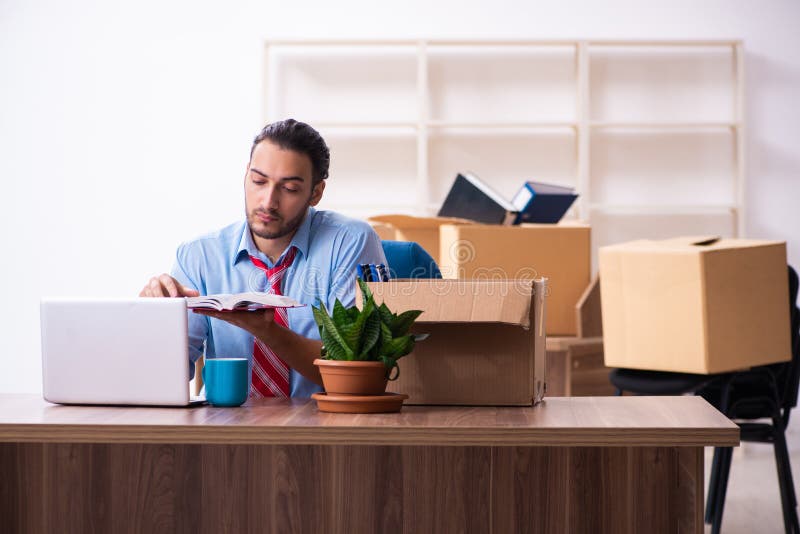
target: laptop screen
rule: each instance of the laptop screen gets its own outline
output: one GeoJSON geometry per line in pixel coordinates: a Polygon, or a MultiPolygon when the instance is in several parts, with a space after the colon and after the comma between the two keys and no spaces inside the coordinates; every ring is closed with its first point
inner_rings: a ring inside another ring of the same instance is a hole
{"type": "Polygon", "coordinates": [[[83,404],[185,405],[189,402],[189,371],[186,304],[183,298],[81,299],[59,298],[41,300],[41,317],[43,391],[45,400],[56,403],[83,404]]]}

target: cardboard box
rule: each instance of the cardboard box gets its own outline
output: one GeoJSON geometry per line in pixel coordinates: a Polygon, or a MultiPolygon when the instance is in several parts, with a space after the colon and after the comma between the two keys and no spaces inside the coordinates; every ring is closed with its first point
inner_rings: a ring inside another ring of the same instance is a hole
{"type": "Polygon", "coordinates": [[[471,221],[456,218],[434,217],[419,217],[397,214],[379,215],[368,218],[368,222],[372,224],[381,239],[417,242],[439,265],[439,227],[445,224],[472,224],[471,221]]]}
{"type": "Polygon", "coordinates": [[[609,376],[612,369],[604,365],[600,289],[599,279],[596,275],[577,303],[575,308],[578,331],[577,337],[558,337],[548,336],[546,340],[547,396],[602,396],[613,395],[615,391],[609,376]]]}
{"type": "Polygon", "coordinates": [[[377,303],[384,302],[396,314],[413,308],[423,310],[414,327],[414,333],[430,333],[428,338],[417,343],[413,352],[399,360],[399,379],[389,383],[388,391],[409,394],[406,404],[466,405],[529,405],[541,402],[545,391],[545,357],[544,308],[545,280],[431,280],[401,280],[369,284],[377,303]]]}
{"type": "Polygon", "coordinates": [[[547,389],[546,393],[547,397],[564,396],[605,396],[614,395],[615,389],[609,379],[611,368],[604,366],[603,341],[600,337],[589,338],[569,337],[548,337],[546,341],[547,359],[546,363],[547,375],[547,389]]]}
{"type": "Polygon", "coordinates": [[[590,225],[578,222],[554,224],[528,224],[517,226],[479,225],[442,225],[440,229],[440,256],[439,266],[445,278],[497,279],[502,278],[532,278],[543,277],[548,278],[548,307],[546,323],[547,335],[572,336],[577,334],[576,306],[590,282],[591,259],[590,246],[590,225]]]}
{"type": "Polygon", "coordinates": [[[381,240],[395,240],[396,230],[392,225],[370,220],[368,222],[381,240]]]}
{"type": "Polygon", "coordinates": [[[706,237],[689,237],[658,241],[637,241],[599,248],[602,319],[606,366],[707,374],[732,371],[770,363],[790,361],[788,285],[786,247],[783,242],[710,238],[706,237]]]}

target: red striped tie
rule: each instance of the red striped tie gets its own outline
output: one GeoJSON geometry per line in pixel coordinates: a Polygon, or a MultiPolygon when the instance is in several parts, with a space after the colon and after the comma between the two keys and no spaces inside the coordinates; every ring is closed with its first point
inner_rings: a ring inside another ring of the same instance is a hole
{"type": "MultiPolygon", "coordinates": [[[[250,395],[255,398],[266,397],[275,397],[288,398],[290,393],[289,380],[289,367],[272,349],[257,338],[255,338],[254,343],[250,395]]],[[[268,268],[261,260],[252,256],[249,257],[254,265],[265,272],[268,281],[267,292],[281,295],[281,282],[286,270],[292,263],[296,254],[296,247],[291,247],[284,257],[282,261],[272,268],[268,268]]],[[[275,308],[274,323],[284,327],[288,327],[286,308],[275,308]]]]}

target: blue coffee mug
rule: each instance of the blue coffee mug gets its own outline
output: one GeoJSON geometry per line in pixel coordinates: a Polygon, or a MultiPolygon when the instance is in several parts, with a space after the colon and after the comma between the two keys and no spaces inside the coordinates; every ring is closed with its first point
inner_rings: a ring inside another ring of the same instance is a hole
{"type": "Polygon", "coordinates": [[[240,406],[247,398],[249,389],[248,358],[211,358],[206,360],[201,373],[205,384],[207,401],[214,406],[227,407],[240,406]]]}

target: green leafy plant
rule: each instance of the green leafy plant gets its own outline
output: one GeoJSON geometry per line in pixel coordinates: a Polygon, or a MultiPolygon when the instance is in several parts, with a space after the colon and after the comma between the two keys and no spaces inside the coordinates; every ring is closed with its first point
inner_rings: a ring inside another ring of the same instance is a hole
{"type": "Polygon", "coordinates": [[[386,367],[388,379],[394,380],[399,376],[398,359],[410,353],[413,349],[415,342],[424,339],[428,335],[416,335],[407,333],[422,310],[411,310],[398,314],[393,313],[384,303],[376,304],[372,293],[366,283],[358,278],[358,283],[362,293],[363,305],[360,311],[357,306],[346,308],[337,298],[331,315],[323,303],[313,307],[313,313],[323,344],[322,357],[331,360],[358,361],[382,361],[386,367]]]}

